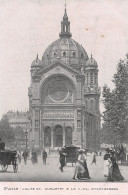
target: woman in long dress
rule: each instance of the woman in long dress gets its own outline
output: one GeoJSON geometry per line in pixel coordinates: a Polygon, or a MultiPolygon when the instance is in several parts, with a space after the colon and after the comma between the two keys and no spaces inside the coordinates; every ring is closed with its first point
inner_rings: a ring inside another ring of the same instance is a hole
{"type": "Polygon", "coordinates": [[[90,179],[89,172],[88,170],[86,161],[87,159],[85,154],[83,154],[83,150],[81,149],[80,148],[79,153],[78,160],[75,167],[75,169],[74,173],[75,171],[73,179],[83,179],[87,178],[90,179]]]}
{"type": "Polygon", "coordinates": [[[110,151],[110,156],[111,164],[109,166],[109,172],[108,179],[106,180],[111,181],[120,181],[124,180],[124,177],[122,176],[117,163],[116,161],[115,152],[114,151],[110,151]]]}
{"type": "Polygon", "coordinates": [[[104,156],[104,177],[108,177],[109,173],[110,157],[109,150],[107,147],[106,152],[106,154],[104,156]]]}

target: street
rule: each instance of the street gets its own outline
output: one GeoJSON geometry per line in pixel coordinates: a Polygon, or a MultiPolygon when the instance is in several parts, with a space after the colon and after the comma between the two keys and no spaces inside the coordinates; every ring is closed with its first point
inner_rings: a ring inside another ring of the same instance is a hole
{"type": "MultiPolygon", "coordinates": [[[[30,158],[28,160],[26,166],[24,163],[23,158],[21,164],[18,165],[18,172],[16,173],[13,172],[13,168],[12,165],[9,165],[7,170],[6,172],[2,172],[1,168],[0,171],[0,181],[13,181],[18,182],[16,181],[25,182],[67,182],[81,182],[84,180],[74,180],[72,179],[74,172],[74,168],[71,163],[67,164],[66,168],[65,166],[64,168],[64,172],[61,172],[59,169],[60,164],[59,163],[59,155],[57,154],[53,155],[48,155],[47,161],[47,165],[43,165],[43,162],[41,157],[38,157],[38,163],[33,165],[30,158]]],[[[103,156],[97,156],[97,164],[95,165],[96,164],[91,165],[92,156],[88,156],[87,159],[87,163],[91,179],[89,180],[85,180],[83,181],[96,182],[104,182],[106,181],[103,175],[103,156]]],[[[120,170],[122,174],[125,179],[123,182],[127,182],[128,180],[128,166],[124,165],[119,165],[120,170]]]]}

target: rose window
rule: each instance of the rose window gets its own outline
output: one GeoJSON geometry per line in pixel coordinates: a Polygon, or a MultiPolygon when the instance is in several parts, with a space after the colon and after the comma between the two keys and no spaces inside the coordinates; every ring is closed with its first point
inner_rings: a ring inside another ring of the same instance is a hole
{"type": "Polygon", "coordinates": [[[67,99],[69,92],[67,85],[63,82],[61,81],[55,80],[57,81],[55,81],[51,83],[50,84],[48,88],[48,94],[50,98],[51,99],[56,102],[61,102],[67,99]]]}

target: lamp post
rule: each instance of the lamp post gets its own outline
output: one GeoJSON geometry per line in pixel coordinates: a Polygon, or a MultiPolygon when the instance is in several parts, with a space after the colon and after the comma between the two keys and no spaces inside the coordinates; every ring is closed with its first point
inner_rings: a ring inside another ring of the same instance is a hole
{"type": "Polygon", "coordinates": [[[28,146],[28,141],[27,143],[28,139],[27,140],[28,136],[28,129],[25,129],[24,133],[25,133],[26,146],[26,150],[28,146]]]}

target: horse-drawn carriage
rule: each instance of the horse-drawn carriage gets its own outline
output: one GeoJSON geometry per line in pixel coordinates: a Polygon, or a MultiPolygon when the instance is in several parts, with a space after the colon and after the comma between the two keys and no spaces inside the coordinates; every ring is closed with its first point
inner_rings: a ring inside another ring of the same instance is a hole
{"type": "Polygon", "coordinates": [[[78,159],[78,149],[80,148],[72,145],[70,146],[68,146],[64,148],[64,152],[66,153],[66,165],[68,163],[72,163],[72,167],[74,162],[75,163],[76,163],[78,159]]]}
{"type": "Polygon", "coordinates": [[[0,150],[0,161],[1,167],[3,172],[6,172],[8,168],[8,165],[12,165],[13,167],[13,171],[16,173],[18,169],[17,158],[17,151],[4,150],[0,150]]]}

